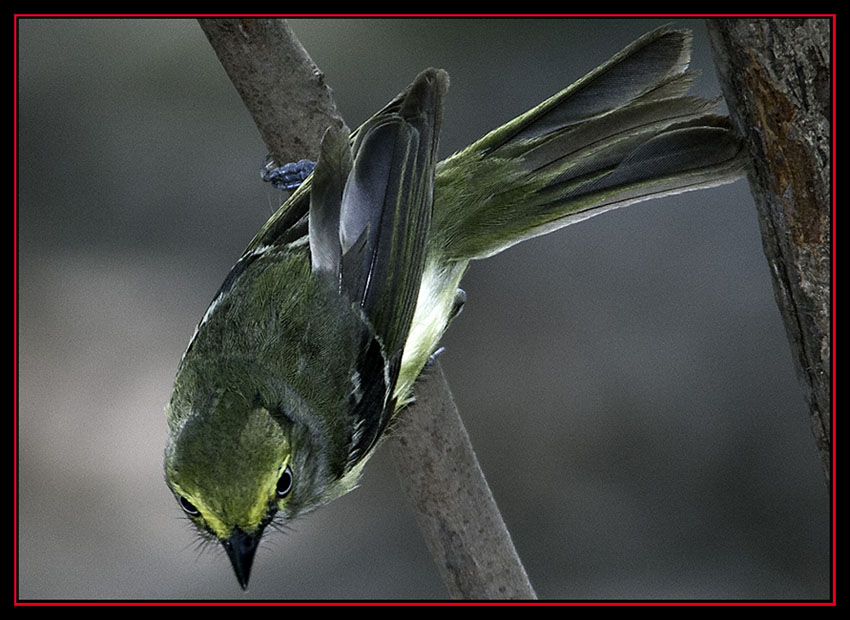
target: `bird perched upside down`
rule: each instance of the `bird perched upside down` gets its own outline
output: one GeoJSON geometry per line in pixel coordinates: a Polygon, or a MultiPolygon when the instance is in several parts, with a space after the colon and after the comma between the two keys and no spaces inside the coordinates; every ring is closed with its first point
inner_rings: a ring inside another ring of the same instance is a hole
{"type": "Polygon", "coordinates": [[[393,418],[412,398],[413,386],[463,302],[459,284],[471,260],[488,257],[519,242],[615,208],[652,198],[731,182],[745,173],[745,155],[726,118],[713,113],[717,102],[686,95],[694,75],[688,71],[691,33],[663,28],[646,35],[572,85],[439,164],[436,157],[448,78],[443,70],[427,69],[404,91],[353,133],[333,126],[326,131],[315,170],[261,229],[235,264],[199,324],[180,363],[167,413],[170,435],[165,454],[166,482],[199,533],[223,544],[241,586],[247,587],[255,551],[266,528],[275,520],[288,521],[350,491],[393,418]]]}

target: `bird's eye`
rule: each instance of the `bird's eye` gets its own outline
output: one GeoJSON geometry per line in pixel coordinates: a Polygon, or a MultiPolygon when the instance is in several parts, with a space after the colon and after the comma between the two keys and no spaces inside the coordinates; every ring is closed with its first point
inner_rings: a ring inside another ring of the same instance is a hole
{"type": "Polygon", "coordinates": [[[199,515],[200,511],[188,500],[185,497],[181,496],[179,500],[180,505],[183,510],[189,515],[194,517],[199,515]]]}
{"type": "Polygon", "coordinates": [[[281,475],[277,483],[276,492],[278,498],[285,498],[291,491],[293,484],[293,476],[290,468],[288,465],[281,475]]]}

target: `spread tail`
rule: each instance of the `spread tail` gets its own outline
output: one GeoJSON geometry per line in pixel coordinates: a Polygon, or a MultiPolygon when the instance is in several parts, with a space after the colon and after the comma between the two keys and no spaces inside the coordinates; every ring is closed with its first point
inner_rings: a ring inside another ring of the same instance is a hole
{"type": "Polygon", "coordinates": [[[462,260],[487,257],[524,240],[607,211],[647,199],[727,183],[741,177],[746,169],[745,153],[727,118],[713,112],[718,102],[686,95],[695,75],[688,71],[691,33],[662,28],[645,35],[589,74],[528,112],[497,129],[438,165],[432,233],[445,259],[462,260]],[[451,195],[453,204],[440,200],[451,195]]]}

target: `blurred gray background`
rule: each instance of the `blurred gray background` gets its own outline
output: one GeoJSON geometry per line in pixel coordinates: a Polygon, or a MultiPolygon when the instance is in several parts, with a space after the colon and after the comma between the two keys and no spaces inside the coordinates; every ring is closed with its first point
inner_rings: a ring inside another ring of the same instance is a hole
{"type": "MultiPolygon", "coordinates": [[[[270,535],[258,554],[248,594],[241,592],[222,551],[202,550],[163,481],[161,452],[167,435],[163,409],[182,350],[231,264],[282,198],[258,178],[267,150],[195,20],[22,19],[18,22],[19,458],[18,594],[27,599],[316,598],[432,599],[446,596],[399,486],[386,445],[373,459],[358,490],[292,525],[291,533],[270,535]]],[[[465,281],[468,304],[447,335],[442,362],[474,446],[528,573],[541,599],[828,598],[830,577],[829,502],[762,250],[755,211],[746,181],[734,185],[646,203],[595,218],[474,265],[465,281]]],[[[487,19],[291,20],[294,30],[324,72],[348,125],[357,126],[428,66],[444,67],[452,77],[441,148],[446,155],[546,98],[665,20],[487,19]]],[[[693,67],[702,71],[698,94],[719,95],[703,21],[680,20],[695,31],[693,67]]]]}

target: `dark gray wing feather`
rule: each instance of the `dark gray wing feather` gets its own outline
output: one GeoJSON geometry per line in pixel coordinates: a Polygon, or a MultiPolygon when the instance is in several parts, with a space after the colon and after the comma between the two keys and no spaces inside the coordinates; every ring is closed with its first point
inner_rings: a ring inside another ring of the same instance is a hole
{"type": "Polygon", "coordinates": [[[366,327],[355,371],[356,382],[361,386],[352,402],[353,429],[350,464],[357,461],[372,448],[396,409],[393,395],[406,340],[415,309],[424,266],[433,202],[433,184],[443,99],[447,86],[447,75],[442,71],[430,69],[422,72],[407,90],[357,130],[352,154],[348,152],[349,137],[343,129],[328,129],[312,180],[309,241],[313,270],[331,278],[363,316],[366,327]]]}

